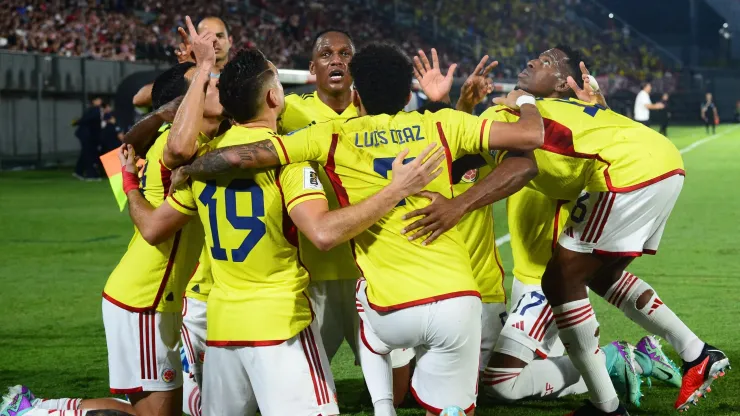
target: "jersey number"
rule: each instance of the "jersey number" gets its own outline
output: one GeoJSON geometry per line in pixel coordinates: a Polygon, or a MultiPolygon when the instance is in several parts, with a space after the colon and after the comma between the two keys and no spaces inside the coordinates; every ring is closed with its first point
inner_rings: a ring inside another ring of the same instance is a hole
{"type": "Polygon", "coordinates": [[[587,207],[584,203],[589,199],[590,195],[589,193],[585,193],[579,197],[571,212],[571,220],[579,224],[584,220],[587,213],[587,207]]]}
{"type": "Polygon", "coordinates": [[[524,316],[527,310],[533,307],[541,305],[546,299],[544,295],[538,292],[533,291],[528,293],[532,300],[530,303],[526,304],[519,310],[522,302],[526,296],[522,296],[519,301],[516,307],[512,312],[514,314],[518,313],[522,316],[524,316]]]}
{"type": "MultiPolygon", "coordinates": [[[[265,216],[264,195],[262,190],[252,179],[235,179],[225,188],[224,199],[227,220],[235,230],[251,230],[238,248],[231,250],[232,262],[243,262],[254,247],[266,233],[266,227],[264,222],[258,218],[265,216]],[[237,193],[250,193],[252,204],[251,208],[252,216],[238,216],[237,211],[237,193]]],[[[209,181],[199,197],[202,204],[208,208],[210,229],[212,233],[213,245],[210,250],[215,260],[227,260],[226,250],[221,246],[218,229],[217,202],[215,195],[217,188],[215,182],[209,181]]]]}
{"type": "MultiPolygon", "coordinates": [[[[388,172],[392,170],[392,164],[396,157],[387,157],[385,158],[378,158],[374,159],[373,164],[374,171],[388,180],[388,172]]],[[[403,160],[404,165],[409,163],[415,159],[415,157],[411,157],[403,160]]],[[[405,199],[397,203],[396,207],[407,205],[405,199]]]]}

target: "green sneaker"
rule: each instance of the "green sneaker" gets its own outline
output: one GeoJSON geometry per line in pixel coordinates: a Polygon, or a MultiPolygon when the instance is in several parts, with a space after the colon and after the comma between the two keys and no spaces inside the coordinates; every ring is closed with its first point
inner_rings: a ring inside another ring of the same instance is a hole
{"type": "Polygon", "coordinates": [[[635,406],[639,407],[642,396],[641,389],[641,381],[640,376],[636,371],[634,367],[633,362],[635,355],[633,346],[625,342],[619,342],[615,341],[601,348],[606,356],[606,364],[608,372],[617,392],[624,395],[624,399],[635,406]]]}
{"type": "Polygon", "coordinates": [[[643,375],[648,377],[648,384],[650,385],[650,378],[654,378],[672,385],[675,387],[680,388],[682,384],[682,376],[680,371],[676,364],[666,356],[658,339],[653,336],[646,336],[639,341],[635,348],[635,358],[637,362],[643,370],[643,375]]]}

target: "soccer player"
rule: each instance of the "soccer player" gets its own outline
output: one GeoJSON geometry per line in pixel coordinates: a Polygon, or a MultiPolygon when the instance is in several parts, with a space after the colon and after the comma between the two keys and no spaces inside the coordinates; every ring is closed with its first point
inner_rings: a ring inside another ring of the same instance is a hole
{"type": "MultiPolygon", "coordinates": [[[[209,16],[202,19],[197,26],[197,32],[202,33],[209,32],[215,34],[216,40],[214,45],[216,52],[216,62],[212,69],[211,76],[217,79],[220,72],[228,61],[230,51],[233,41],[232,37],[226,23],[218,17],[213,16],[209,16]]],[[[192,48],[192,40],[183,28],[179,27],[178,32],[181,37],[182,41],[175,53],[178,63],[193,62],[195,58],[192,48]]],[[[153,84],[148,84],[141,88],[133,98],[133,106],[145,108],[152,106],[152,92],[153,84]]]]}
{"type": "MultiPolygon", "coordinates": [[[[129,203],[148,213],[137,220],[137,224],[159,238],[165,238],[178,232],[197,212],[206,230],[214,282],[208,301],[208,343],[204,374],[203,409],[205,414],[251,414],[258,404],[263,415],[306,414],[338,414],[332,377],[306,294],[308,275],[298,259],[296,225],[318,248],[329,249],[347,240],[380,218],[404,198],[417,192],[442,172],[438,167],[445,156],[440,148],[432,154],[433,146],[427,146],[418,160],[407,164],[401,163],[408,152],[403,152],[392,162],[393,182],[357,205],[330,212],[315,171],[306,163],[280,168],[234,173],[209,182],[194,181],[192,187],[179,190],[156,210],[135,191],[127,191],[129,203]]],[[[272,138],[285,101],[276,68],[258,50],[243,50],[225,68],[218,84],[220,101],[236,125],[209,145],[215,149],[240,143],[270,143],[263,138],[272,138]]],[[[129,147],[123,154],[127,178],[136,178],[133,153],[129,147]]],[[[199,121],[191,119],[191,126],[199,121]]]]}
{"type": "MultiPolygon", "coordinates": [[[[445,174],[432,181],[425,189],[451,196],[450,163],[466,154],[476,154],[494,149],[531,150],[541,145],[542,134],[540,118],[529,96],[517,91],[507,98],[510,105],[520,105],[522,117],[518,123],[494,123],[452,110],[423,113],[402,111],[409,97],[413,67],[407,56],[396,47],[388,44],[370,44],[356,54],[349,65],[356,88],[352,98],[360,118],[316,124],[283,138],[276,136],[264,141],[219,149],[204,155],[179,170],[172,183],[181,183],[188,176],[207,178],[240,171],[306,161],[317,161],[325,168],[343,208],[359,207],[374,198],[368,196],[387,188],[389,174],[399,151],[408,147],[400,156],[410,165],[416,163],[430,143],[440,143],[446,154],[445,174]]],[[[433,244],[409,243],[401,231],[404,227],[403,214],[428,203],[424,197],[412,197],[388,201],[386,214],[353,227],[351,244],[364,278],[358,283],[357,301],[361,316],[361,339],[371,351],[384,355],[396,348],[416,347],[418,359],[411,390],[430,416],[448,406],[457,405],[474,414],[480,342],[480,295],[472,274],[468,253],[458,232],[445,233],[433,244]],[[429,270],[434,270],[434,276],[427,276],[429,270]]],[[[438,70],[429,76],[440,84],[452,84],[452,70],[445,76],[438,70]]],[[[313,220],[313,227],[320,226],[324,222],[313,220]]],[[[332,247],[326,241],[316,246],[332,247]]],[[[391,365],[386,358],[389,378],[391,365]]]]}
{"type": "MultiPolygon", "coordinates": [[[[355,286],[360,273],[355,263],[349,243],[344,243],[328,251],[320,251],[300,232],[300,258],[311,275],[311,283],[308,291],[327,355],[330,362],[345,338],[359,363],[357,340],[359,319],[355,306],[355,286]]],[[[352,39],[345,31],[330,29],[317,34],[314,39],[309,72],[316,76],[316,91],[310,94],[288,94],[285,98],[285,109],[279,121],[278,128],[281,134],[289,133],[313,124],[333,120],[345,120],[357,116],[357,111],[352,102],[352,79],[349,73],[349,64],[355,51],[352,39]]],[[[326,193],[330,210],[338,208],[339,203],[323,167],[316,167],[318,177],[326,193]]]]}
{"type": "MultiPolygon", "coordinates": [[[[729,361],[722,352],[700,340],[658,297],[651,286],[624,270],[631,261],[645,253],[655,254],[669,214],[675,203],[683,181],[683,165],[679,153],[665,137],[616,114],[599,104],[592,104],[568,98],[578,72],[577,58],[569,48],[557,46],[531,61],[519,77],[519,87],[539,97],[548,97],[537,101],[546,125],[545,145],[536,154],[540,174],[528,185],[553,200],[573,201],[574,205],[542,277],[542,288],[552,309],[552,315],[571,359],[583,377],[591,396],[591,401],[574,415],[626,414],[608,377],[603,354],[593,354],[598,345],[598,325],[587,298],[586,285],[624,312],[631,319],[647,330],[666,339],[684,360],[682,386],[675,407],[682,411],[705,392],[715,376],[723,375],[729,361]]],[[[516,119],[516,112],[506,109],[507,113],[516,119]]],[[[658,346],[644,345],[647,352],[658,346]]]]}

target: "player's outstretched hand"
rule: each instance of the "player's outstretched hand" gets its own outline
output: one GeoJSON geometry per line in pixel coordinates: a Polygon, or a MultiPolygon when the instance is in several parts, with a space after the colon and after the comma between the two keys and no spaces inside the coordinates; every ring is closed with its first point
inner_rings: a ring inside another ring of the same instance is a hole
{"type": "Polygon", "coordinates": [[[472,113],[473,108],[485,99],[486,95],[490,94],[493,90],[493,80],[488,77],[491,71],[498,65],[498,61],[494,61],[490,64],[486,66],[489,56],[485,55],[481,60],[471,75],[466,80],[462,86],[460,97],[457,103],[457,109],[464,112],[472,113]]]}
{"type": "Polygon", "coordinates": [[[442,169],[440,165],[445,159],[445,155],[442,147],[437,147],[436,142],[428,146],[420,153],[418,157],[404,164],[404,160],[409,152],[408,148],[399,153],[392,164],[392,178],[391,182],[388,186],[395,192],[399,199],[403,199],[419,192],[428,184],[442,173],[442,169]]]}
{"type": "Polygon", "coordinates": [[[417,217],[422,217],[411,224],[402,230],[403,235],[414,232],[407,240],[412,241],[423,237],[428,236],[421,244],[426,245],[434,241],[441,235],[458,224],[466,211],[460,205],[438,193],[426,191],[422,191],[416,195],[431,199],[431,204],[424,208],[416,210],[404,215],[403,219],[408,220],[417,217]]]}
{"type": "Polygon", "coordinates": [[[215,43],[217,39],[215,34],[209,31],[198,34],[194,26],[190,17],[186,15],[186,23],[192,44],[192,48],[197,65],[214,66],[215,64],[215,43]]]}
{"type": "Polygon", "coordinates": [[[593,104],[598,104],[607,108],[608,108],[605,98],[601,92],[597,82],[591,75],[584,62],[582,60],[579,65],[581,70],[581,75],[583,82],[584,88],[580,88],[574,79],[570,76],[567,77],[567,82],[569,86],[575,93],[579,100],[593,104]]]}
{"type": "Polygon", "coordinates": [[[188,34],[182,27],[178,27],[178,33],[181,37],[182,41],[174,52],[177,59],[178,63],[191,62],[196,62],[195,57],[192,50],[192,46],[188,34]]]}
{"type": "Polygon", "coordinates": [[[493,99],[493,103],[499,105],[503,105],[518,111],[519,107],[516,103],[518,99],[523,96],[533,96],[521,89],[511,91],[506,97],[497,97],[493,99]]]}
{"type": "Polygon", "coordinates": [[[121,164],[123,170],[133,174],[138,174],[138,167],[137,165],[138,157],[136,157],[134,149],[132,145],[128,144],[123,144],[120,148],[118,153],[118,157],[121,164]]]}
{"type": "Polygon", "coordinates": [[[436,49],[431,48],[432,61],[431,65],[423,50],[418,51],[419,56],[413,57],[414,65],[414,73],[425,95],[433,102],[450,102],[449,93],[451,89],[457,64],[452,64],[449,68],[446,75],[442,74],[436,49]]]}
{"type": "Polygon", "coordinates": [[[184,166],[180,166],[172,171],[170,177],[171,183],[170,188],[168,194],[171,195],[175,192],[176,189],[187,182],[189,176],[184,170],[184,166]]]}

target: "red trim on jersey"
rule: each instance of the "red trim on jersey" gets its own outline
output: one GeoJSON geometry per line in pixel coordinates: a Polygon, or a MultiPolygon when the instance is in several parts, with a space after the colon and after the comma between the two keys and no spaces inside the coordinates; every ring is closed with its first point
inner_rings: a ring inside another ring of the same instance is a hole
{"type": "Polygon", "coordinates": [[[110,388],[110,392],[113,394],[120,394],[122,395],[143,392],[143,387],[138,387],[134,388],[126,389],[110,388]]]}
{"type": "Polygon", "coordinates": [[[159,303],[163,294],[165,288],[168,282],[174,264],[178,249],[182,230],[176,232],[174,237],[173,244],[165,271],[165,273],[157,293],[153,304],[150,309],[154,310],[159,303]]]}
{"type": "MultiPolygon", "coordinates": [[[[297,248],[298,246],[298,229],[288,214],[287,210],[287,206],[285,203],[285,198],[280,179],[282,166],[277,166],[275,174],[275,183],[279,191],[282,203],[282,230],[284,238],[292,245],[297,248]]],[[[299,253],[296,253],[298,260],[300,257],[299,253]]]]}
{"type": "Polygon", "coordinates": [[[314,388],[316,399],[319,406],[322,404],[322,397],[320,392],[313,365],[309,350],[307,346],[307,341],[305,336],[302,331],[299,335],[300,342],[309,368],[314,388]]]}
{"type": "MultiPolygon", "coordinates": [[[[345,207],[350,205],[350,202],[348,194],[342,183],[341,178],[335,172],[336,167],[335,154],[338,143],[339,135],[337,134],[333,134],[331,143],[324,169],[331,183],[337,197],[340,207],[345,207]]],[[[354,239],[350,239],[349,241],[355,263],[362,276],[364,276],[364,272],[357,262],[357,259],[354,239]]]]}
{"type": "MultiPolygon", "coordinates": [[[[594,159],[598,160],[607,165],[607,167],[604,171],[605,182],[610,192],[625,193],[640,189],[672,176],[679,175],[685,176],[685,171],[682,169],[676,169],[640,183],[625,187],[617,187],[613,185],[609,173],[610,163],[605,160],[598,154],[588,154],[576,152],[573,144],[572,131],[565,126],[551,119],[543,117],[543,121],[545,133],[545,142],[541,148],[543,150],[558,154],[577,158],[594,159]]],[[[507,108],[497,111],[506,111],[519,117],[519,113],[507,108]]]]}
{"type": "Polygon", "coordinates": [[[562,206],[568,202],[570,202],[566,200],[557,200],[555,213],[553,231],[552,248],[553,252],[555,250],[560,233],[559,227],[560,217],[560,213],[562,206]]]}
{"type": "Polygon", "coordinates": [[[299,199],[302,198],[309,196],[318,195],[324,195],[324,193],[320,192],[312,192],[304,194],[303,194],[294,198],[291,200],[286,204],[286,208],[294,202],[299,199]]]}
{"type": "Polygon", "coordinates": [[[120,308],[130,312],[134,312],[139,313],[148,311],[152,309],[151,307],[146,307],[138,308],[129,306],[118,301],[113,298],[109,295],[103,292],[102,297],[109,302],[120,308]]]}
{"type": "Polygon", "coordinates": [[[282,150],[285,160],[285,164],[289,164],[291,163],[287,152],[282,140],[279,136],[273,136],[278,142],[282,150]]]}
{"type": "Polygon", "coordinates": [[[388,354],[382,354],[376,351],[372,348],[365,335],[364,323],[361,317],[360,319],[359,325],[360,327],[360,332],[361,340],[362,342],[371,353],[382,356],[388,354]]]}
{"type": "Polygon", "coordinates": [[[501,262],[499,260],[499,255],[498,248],[495,243],[495,234],[493,235],[494,243],[494,258],[497,265],[500,271],[501,275],[501,292],[503,293],[504,297],[503,303],[505,304],[507,300],[505,288],[504,284],[505,276],[505,272],[501,262]]]}
{"type": "Polygon", "coordinates": [[[277,340],[255,341],[213,341],[209,340],[205,342],[207,346],[220,347],[263,347],[279,345],[285,342],[287,340],[277,340]]]}
{"type": "Polygon", "coordinates": [[[160,175],[164,190],[164,195],[165,199],[168,195],[171,184],[171,170],[166,167],[163,163],[161,159],[159,160],[160,168],[160,175]]]}
{"type": "Polygon", "coordinates": [[[382,306],[376,305],[370,302],[368,296],[368,303],[372,309],[381,312],[388,312],[407,308],[444,300],[457,297],[472,296],[479,298],[481,298],[480,292],[473,290],[469,291],[461,291],[444,294],[412,301],[389,306],[382,306]]]}
{"type": "MultiPolygon", "coordinates": [[[[437,408],[428,404],[421,400],[414,388],[411,384],[410,389],[413,396],[420,406],[432,413],[437,414],[441,413],[443,409],[437,408]]],[[[475,402],[463,411],[467,414],[471,412],[475,407],[475,402]]]]}
{"type": "Polygon", "coordinates": [[[614,257],[639,257],[643,255],[643,252],[616,252],[594,249],[591,253],[595,254],[614,257]]]}
{"type": "Polygon", "coordinates": [[[484,136],[485,128],[489,120],[487,119],[483,119],[482,122],[480,133],[480,145],[481,152],[484,148],[484,144],[483,146],[484,140],[484,136]]]}
{"type": "MultiPolygon", "coordinates": [[[[448,178],[450,186],[450,191],[453,192],[452,163],[452,157],[450,148],[443,130],[441,122],[437,122],[436,124],[440,139],[445,151],[447,167],[448,169],[448,178]]],[[[454,196],[454,192],[452,195],[454,196]]]]}
{"type": "Polygon", "coordinates": [[[193,211],[197,212],[197,207],[195,208],[189,207],[185,205],[179,201],[173,196],[175,195],[169,195],[169,198],[173,201],[178,205],[185,209],[190,210],[188,211],[193,211]]]}

